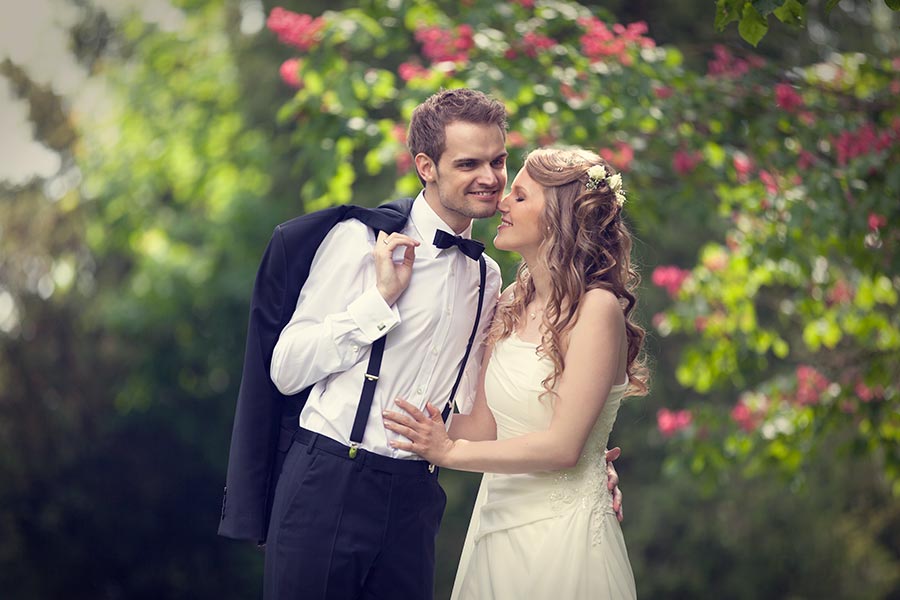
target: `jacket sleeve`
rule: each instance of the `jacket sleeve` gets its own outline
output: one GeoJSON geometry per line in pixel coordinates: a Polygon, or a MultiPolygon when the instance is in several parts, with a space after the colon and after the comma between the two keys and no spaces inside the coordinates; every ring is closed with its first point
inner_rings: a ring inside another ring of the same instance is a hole
{"type": "Polygon", "coordinates": [[[284,400],[268,377],[272,351],[281,331],[286,292],[286,264],[284,243],[280,231],[276,229],[263,256],[256,278],[252,296],[242,377],[233,426],[219,534],[228,537],[258,541],[264,541],[268,515],[268,499],[273,475],[274,451],[277,447],[278,424],[284,400]]]}

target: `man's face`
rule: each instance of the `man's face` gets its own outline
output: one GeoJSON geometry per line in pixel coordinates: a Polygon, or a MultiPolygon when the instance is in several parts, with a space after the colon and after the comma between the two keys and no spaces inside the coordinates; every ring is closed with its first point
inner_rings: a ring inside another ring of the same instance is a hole
{"type": "Polygon", "coordinates": [[[450,226],[458,233],[465,229],[473,218],[485,218],[494,215],[507,181],[506,161],[507,155],[502,130],[495,125],[455,122],[445,127],[446,145],[445,150],[437,164],[423,154],[416,156],[416,164],[426,181],[425,197],[432,209],[450,226]]]}

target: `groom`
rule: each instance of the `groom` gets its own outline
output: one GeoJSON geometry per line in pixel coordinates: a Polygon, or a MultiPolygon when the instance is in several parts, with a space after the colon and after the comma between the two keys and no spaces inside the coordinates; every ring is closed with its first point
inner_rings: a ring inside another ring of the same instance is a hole
{"type": "Polygon", "coordinates": [[[266,540],[264,598],[429,598],[433,597],[434,542],[446,500],[435,469],[414,455],[390,447],[396,435],[383,427],[381,413],[399,396],[444,408],[452,389],[463,413],[470,408],[481,362],[486,331],[499,294],[501,279],[496,263],[485,256],[485,274],[479,273],[480,244],[471,240],[472,219],[492,217],[506,185],[506,111],[501,104],[477,91],[459,88],[434,94],[414,110],[407,140],[424,190],[413,200],[405,226],[395,233],[377,233],[356,219],[335,224],[319,246],[294,311],[273,349],[270,367],[271,378],[280,393],[290,396],[312,386],[277,484],[266,540]],[[371,409],[358,411],[361,386],[374,386],[371,409]],[[369,359],[383,342],[383,358],[377,376],[369,359]],[[474,322],[479,323],[467,362],[464,358],[474,322]],[[479,287],[483,287],[483,302],[479,302],[479,287]]]}

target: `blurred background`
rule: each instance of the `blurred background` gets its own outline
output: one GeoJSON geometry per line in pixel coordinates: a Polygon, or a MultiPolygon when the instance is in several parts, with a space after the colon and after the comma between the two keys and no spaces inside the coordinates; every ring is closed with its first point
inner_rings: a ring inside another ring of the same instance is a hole
{"type": "MultiPolygon", "coordinates": [[[[252,545],[216,537],[230,432],[242,361],[250,294],[259,258],[275,225],[303,212],[342,202],[372,205],[419,190],[403,143],[412,107],[439,88],[474,86],[502,99],[510,111],[510,179],[531,147],[573,143],[599,151],[623,173],[640,272],[638,320],[646,329],[653,391],[623,404],[613,435],[625,499],[624,534],[642,598],[900,599],[900,341],[898,245],[900,218],[900,22],[894,0],[625,2],[384,0],[355,2],[224,0],[33,0],[4,4],[0,35],[0,596],[18,599],[259,598],[263,555],[252,545]]],[[[439,541],[436,598],[448,598],[479,476],[442,471],[449,500],[439,541]]],[[[518,257],[493,251],[510,282],[518,257]]],[[[490,244],[496,221],[478,223],[476,235],[490,244]]]]}

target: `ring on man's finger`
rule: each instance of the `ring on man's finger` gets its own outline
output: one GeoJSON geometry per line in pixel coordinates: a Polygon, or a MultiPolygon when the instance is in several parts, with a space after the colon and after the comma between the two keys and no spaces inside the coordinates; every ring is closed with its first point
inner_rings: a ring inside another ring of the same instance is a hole
{"type": "Polygon", "coordinates": [[[388,240],[389,239],[385,238],[384,237],[383,242],[386,246],[387,245],[389,244],[388,240]]]}

